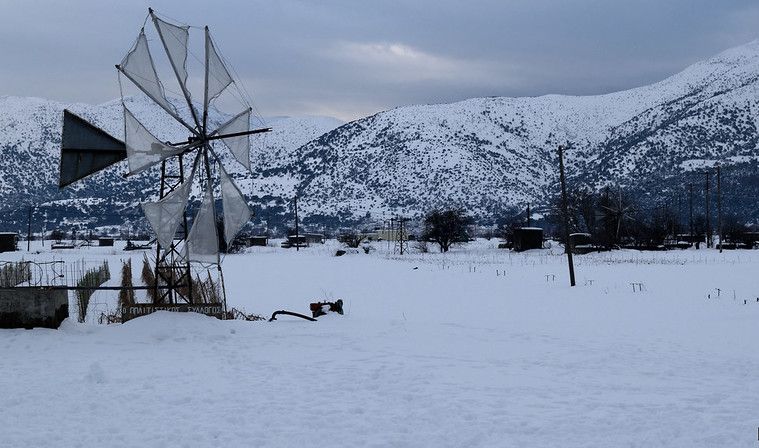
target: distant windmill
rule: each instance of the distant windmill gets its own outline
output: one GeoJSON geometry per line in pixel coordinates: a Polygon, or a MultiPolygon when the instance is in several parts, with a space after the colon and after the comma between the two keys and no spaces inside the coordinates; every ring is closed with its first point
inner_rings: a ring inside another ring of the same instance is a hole
{"type": "Polygon", "coordinates": [[[142,210],[156,235],[158,244],[155,269],[156,279],[154,303],[197,303],[199,297],[194,297],[191,280],[191,263],[198,263],[202,266],[216,265],[221,273],[213,187],[215,180],[213,167],[217,167],[223,207],[224,237],[228,245],[252,216],[246,200],[224,167],[213,143],[222,141],[234,158],[246,168],[250,170],[249,135],[268,132],[270,128],[250,129],[251,107],[245,102],[246,108],[214,130],[208,125],[209,105],[234,82],[210,35],[208,27],[203,28],[205,46],[203,103],[200,111],[193,103],[187,85],[187,61],[190,26],[175,25],[159,18],[151,8],[148,17],[152,20],[189,110],[189,117],[183,117],[165,96],[163,84],[158,76],[143,26],[134,45],[117,67],[120,86],[123,75],[166,113],[190,132],[187,140],[175,143],[163,142],[149,131],[126,106],[122,92],[125,137],[123,143],[68,111],[64,111],[60,175],[61,188],[124,159],[128,161],[129,175],[134,175],[156,165],[161,164],[159,201],[142,203],[142,210]],[[199,210],[188,232],[186,210],[192,185],[197,176],[204,191],[199,210]],[[189,176],[185,172],[185,157],[190,161],[189,176]],[[177,161],[173,166],[166,163],[171,159],[177,161]],[[174,239],[181,227],[180,238],[174,239]]]}
{"type": "Polygon", "coordinates": [[[619,188],[617,198],[612,198],[611,195],[607,195],[608,202],[600,207],[605,211],[604,218],[612,222],[610,223],[616,225],[614,242],[620,242],[620,234],[625,221],[634,221],[633,214],[634,216],[635,209],[634,205],[628,201],[624,200],[621,189],[619,188]]]}

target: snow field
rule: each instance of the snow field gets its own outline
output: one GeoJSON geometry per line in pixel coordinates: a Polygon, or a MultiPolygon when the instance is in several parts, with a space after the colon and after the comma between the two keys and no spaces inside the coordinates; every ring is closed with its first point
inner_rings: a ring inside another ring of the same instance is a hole
{"type": "MultiPolygon", "coordinates": [[[[759,352],[758,253],[695,250],[661,253],[621,252],[576,256],[578,287],[568,287],[565,260],[557,250],[512,254],[494,249],[495,242],[479,241],[445,254],[393,255],[383,243],[374,244],[378,251],[333,257],[334,243],[299,251],[259,247],[246,254],[226,256],[224,267],[229,305],[267,316],[279,308],[307,313],[310,300],[344,299],[346,316],[327,315],[315,323],[284,317],[274,323],[215,320],[204,316],[160,313],[121,325],[78,324],[71,318],[58,330],[0,330],[0,424],[4,446],[291,447],[350,447],[365,446],[440,447],[583,446],[754,447],[759,423],[759,352]],[[643,291],[632,291],[631,283],[643,283],[643,291]]],[[[111,260],[112,277],[118,278],[119,260],[131,255],[117,250],[89,249],[55,256],[111,260]]],[[[94,306],[107,307],[115,300],[102,291],[94,306]]],[[[140,270],[142,253],[132,254],[135,277],[140,270]]],[[[34,257],[49,259],[54,255],[44,251],[34,257]]],[[[30,257],[20,252],[4,257],[30,257]]]]}

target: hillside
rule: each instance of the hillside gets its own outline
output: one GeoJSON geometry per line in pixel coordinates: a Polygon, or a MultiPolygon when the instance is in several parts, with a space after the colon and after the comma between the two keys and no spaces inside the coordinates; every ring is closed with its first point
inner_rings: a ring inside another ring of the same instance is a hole
{"type": "Polygon", "coordinates": [[[752,42],[696,64],[659,83],[613,94],[586,97],[552,95],[534,98],[478,98],[450,104],[401,107],[344,125],[301,148],[300,158],[282,172],[298,172],[303,206],[310,212],[355,219],[369,214],[376,219],[398,212],[415,217],[429,208],[451,205],[461,206],[482,220],[492,219],[507,209],[531,203],[545,206],[557,192],[557,144],[571,142],[573,148],[567,153],[568,173],[574,185],[586,184],[598,189],[606,185],[620,185],[654,197],[658,201],[673,200],[687,182],[701,182],[702,176],[694,177],[699,170],[722,162],[730,176],[726,188],[726,200],[745,209],[747,194],[736,189],[756,185],[757,150],[757,77],[759,73],[759,42],[752,42]]]}

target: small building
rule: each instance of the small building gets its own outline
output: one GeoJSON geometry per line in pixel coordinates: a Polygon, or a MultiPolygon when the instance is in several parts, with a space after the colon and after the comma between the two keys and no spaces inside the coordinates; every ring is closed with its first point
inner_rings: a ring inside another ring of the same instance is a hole
{"type": "Polygon", "coordinates": [[[251,236],[249,239],[249,245],[252,246],[262,246],[264,247],[268,245],[268,236],[258,235],[256,236],[251,236]]]}
{"type": "Polygon", "coordinates": [[[669,238],[664,240],[664,246],[667,250],[674,249],[686,249],[692,246],[692,243],[684,239],[680,238],[680,235],[677,235],[676,238],[669,238]]]}
{"type": "Polygon", "coordinates": [[[543,229],[535,227],[521,227],[514,229],[512,240],[512,247],[514,251],[519,252],[534,249],[543,249],[543,229]]]}
{"type": "Polygon", "coordinates": [[[736,239],[735,243],[739,243],[742,248],[752,248],[759,247],[759,232],[749,231],[741,233],[740,238],[736,239]]]}
{"type": "Polygon", "coordinates": [[[597,245],[593,243],[592,235],[588,233],[573,233],[569,235],[569,237],[574,254],[584,254],[595,251],[599,249],[597,245]]]}
{"type": "Polygon", "coordinates": [[[407,231],[404,229],[402,233],[399,229],[395,228],[389,229],[381,229],[373,233],[377,236],[374,238],[378,241],[400,241],[402,236],[402,240],[408,240],[410,239],[407,231]]]}
{"type": "Polygon", "coordinates": [[[324,244],[325,240],[325,236],[323,234],[311,233],[307,233],[302,235],[305,239],[306,243],[311,244],[324,244]]]}
{"type": "Polygon", "coordinates": [[[0,232],[0,252],[18,251],[18,234],[14,232],[0,232]]]}
{"type": "Polygon", "coordinates": [[[687,233],[676,234],[676,240],[679,242],[684,242],[692,244],[698,242],[704,242],[706,237],[703,233],[699,234],[691,235],[687,233]]]}
{"type": "Polygon", "coordinates": [[[381,240],[379,231],[378,230],[374,230],[370,232],[364,232],[360,234],[368,241],[379,241],[381,240]]]}
{"type": "Polygon", "coordinates": [[[98,238],[98,246],[103,247],[112,247],[114,244],[114,239],[112,238],[100,237],[102,238],[98,238]]]}
{"type": "Polygon", "coordinates": [[[303,247],[308,247],[308,243],[305,236],[301,235],[297,236],[291,235],[287,237],[286,241],[282,242],[281,245],[282,248],[303,247]]]}

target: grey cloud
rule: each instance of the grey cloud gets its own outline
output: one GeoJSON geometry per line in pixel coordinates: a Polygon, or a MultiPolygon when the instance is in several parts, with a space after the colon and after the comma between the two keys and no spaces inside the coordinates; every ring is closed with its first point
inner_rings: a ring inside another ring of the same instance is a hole
{"type": "MultiPolygon", "coordinates": [[[[602,93],[655,82],[721,50],[756,39],[755,24],[759,18],[759,7],[755,1],[657,0],[621,1],[603,0],[407,1],[245,1],[211,2],[167,0],[151,2],[158,12],[191,24],[210,26],[220,46],[253,93],[259,110],[266,115],[322,113],[350,119],[400,105],[455,101],[474,96],[602,93]]],[[[0,69],[0,94],[39,96],[66,101],[103,102],[119,96],[113,64],[119,61],[135,37],[147,11],[147,2],[106,2],[89,0],[68,2],[0,2],[0,46],[5,54],[0,69]]]]}

